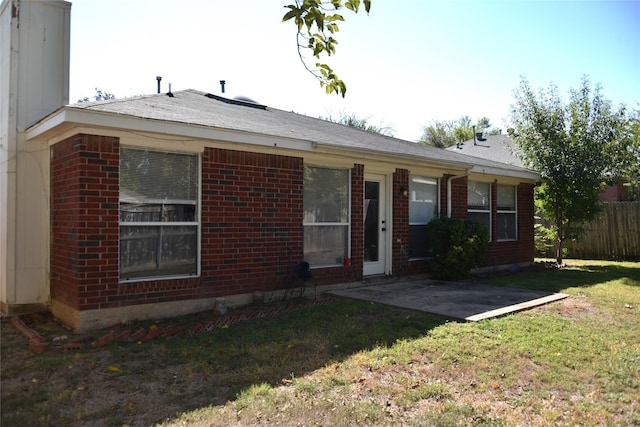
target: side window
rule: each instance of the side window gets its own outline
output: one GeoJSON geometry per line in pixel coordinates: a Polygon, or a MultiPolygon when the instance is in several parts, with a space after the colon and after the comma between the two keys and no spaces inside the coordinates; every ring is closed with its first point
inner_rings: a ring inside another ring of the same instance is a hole
{"type": "Polygon", "coordinates": [[[499,185],[497,187],[497,211],[496,232],[497,240],[517,240],[517,218],[516,201],[517,194],[516,187],[511,185],[499,185]]]}
{"type": "Polygon", "coordinates": [[[313,266],[342,264],[349,252],[350,208],[350,172],[346,169],[337,169],[309,166],[305,166],[304,181],[304,259],[313,266]]]}
{"type": "Polygon", "coordinates": [[[482,182],[470,181],[468,183],[468,210],[467,219],[482,223],[487,229],[491,237],[491,184],[482,182]]]}
{"type": "Polygon", "coordinates": [[[428,178],[417,176],[411,176],[409,182],[409,258],[425,258],[428,254],[428,237],[426,231],[427,224],[437,216],[438,208],[438,180],[433,178],[428,178]]]}
{"type": "Polygon", "coordinates": [[[119,238],[120,245],[119,262],[119,276],[122,281],[133,279],[198,275],[198,239],[199,217],[198,213],[199,163],[199,155],[162,152],[122,147],[120,151],[119,238]]]}

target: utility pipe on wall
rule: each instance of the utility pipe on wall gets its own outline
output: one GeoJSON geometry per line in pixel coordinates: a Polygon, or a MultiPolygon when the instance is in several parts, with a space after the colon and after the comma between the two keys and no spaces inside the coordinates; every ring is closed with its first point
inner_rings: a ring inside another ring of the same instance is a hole
{"type": "Polygon", "coordinates": [[[452,209],[451,204],[451,184],[452,180],[462,178],[468,176],[470,173],[470,169],[467,169],[464,174],[460,175],[452,176],[447,179],[447,217],[450,218],[451,216],[452,209]]]}

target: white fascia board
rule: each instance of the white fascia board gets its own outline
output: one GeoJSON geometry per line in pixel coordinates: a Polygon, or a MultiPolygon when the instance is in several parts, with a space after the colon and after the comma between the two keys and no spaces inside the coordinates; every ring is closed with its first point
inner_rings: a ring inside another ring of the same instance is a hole
{"type": "Polygon", "coordinates": [[[472,162],[463,162],[454,160],[436,159],[425,157],[417,157],[411,154],[393,153],[371,150],[367,150],[360,148],[338,147],[332,144],[326,144],[318,143],[316,152],[320,154],[325,154],[346,157],[350,159],[357,159],[361,161],[374,160],[388,163],[393,159],[394,167],[407,166],[418,164],[428,167],[431,166],[449,170],[452,169],[459,171],[463,171],[473,166],[472,162]]]}
{"type": "Polygon", "coordinates": [[[81,126],[91,126],[129,131],[153,133],[200,139],[218,140],[222,141],[298,150],[311,151],[317,146],[317,142],[290,138],[285,138],[240,131],[217,128],[200,125],[142,118],[92,110],[68,108],[63,107],[28,129],[26,134],[27,140],[34,139],[53,131],[61,125],[70,124],[81,126]]]}
{"type": "Polygon", "coordinates": [[[471,168],[471,173],[502,176],[513,178],[524,179],[534,181],[536,182],[541,180],[541,176],[539,173],[525,169],[518,170],[505,168],[501,168],[492,166],[478,165],[474,165],[472,169],[471,168]]]}

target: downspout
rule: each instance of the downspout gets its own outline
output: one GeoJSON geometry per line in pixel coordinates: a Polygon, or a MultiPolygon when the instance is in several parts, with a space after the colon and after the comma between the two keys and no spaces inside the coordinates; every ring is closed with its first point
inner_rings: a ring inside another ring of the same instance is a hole
{"type": "Polygon", "coordinates": [[[452,180],[462,178],[467,176],[470,174],[471,168],[467,169],[466,169],[465,173],[461,175],[452,176],[447,179],[447,217],[450,218],[452,209],[451,202],[451,184],[452,180]]]}

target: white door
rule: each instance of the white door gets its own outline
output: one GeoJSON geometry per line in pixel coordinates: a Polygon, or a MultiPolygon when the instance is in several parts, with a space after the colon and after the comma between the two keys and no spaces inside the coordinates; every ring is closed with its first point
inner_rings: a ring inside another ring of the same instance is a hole
{"type": "Polygon", "coordinates": [[[368,175],[365,179],[364,216],[364,265],[363,274],[366,276],[372,275],[385,274],[386,260],[386,246],[388,225],[386,219],[387,204],[386,201],[386,177],[383,175],[368,175]]]}

